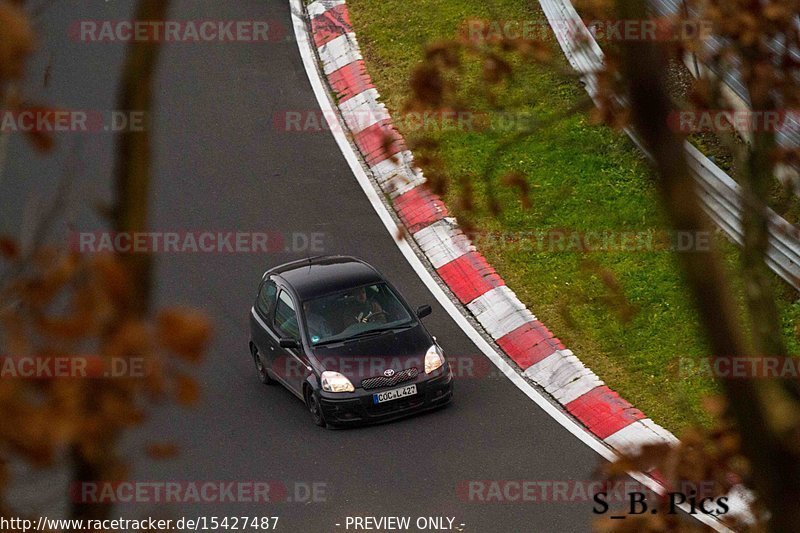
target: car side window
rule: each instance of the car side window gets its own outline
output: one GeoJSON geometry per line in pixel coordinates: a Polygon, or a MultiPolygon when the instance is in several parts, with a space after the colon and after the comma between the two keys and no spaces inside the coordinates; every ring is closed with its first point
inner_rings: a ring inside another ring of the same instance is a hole
{"type": "Polygon", "coordinates": [[[288,292],[282,290],[278,298],[275,310],[274,325],[276,330],[282,337],[286,337],[298,340],[300,339],[297,314],[293,303],[291,297],[288,292]]]}
{"type": "Polygon", "coordinates": [[[263,317],[270,318],[275,307],[277,292],[277,287],[274,281],[268,279],[262,286],[258,295],[256,305],[259,312],[263,317]]]}

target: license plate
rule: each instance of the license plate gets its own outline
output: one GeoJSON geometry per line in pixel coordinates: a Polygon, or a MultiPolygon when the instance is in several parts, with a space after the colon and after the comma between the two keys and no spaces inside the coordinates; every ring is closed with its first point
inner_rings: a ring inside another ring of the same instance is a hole
{"type": "Polygon", "coordinates": [[[417,393],[417,388],[415,384],[404,387],[383,392],[373,394],[373,400],[374,404],[377,404],[413,395],[417,393]]]}

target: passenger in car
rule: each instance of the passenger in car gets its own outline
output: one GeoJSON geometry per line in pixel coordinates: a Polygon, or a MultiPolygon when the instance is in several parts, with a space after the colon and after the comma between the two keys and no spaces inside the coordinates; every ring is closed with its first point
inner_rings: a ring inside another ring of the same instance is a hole
{"type": "Polygon", "coordinates": [[[307,325],[309,330],[309,335],[314,342],[332,335],[332,331],[328,323],[325,318],[314,310],[311,302],[307,301],[303,303],[303,307],[307,325]]]}

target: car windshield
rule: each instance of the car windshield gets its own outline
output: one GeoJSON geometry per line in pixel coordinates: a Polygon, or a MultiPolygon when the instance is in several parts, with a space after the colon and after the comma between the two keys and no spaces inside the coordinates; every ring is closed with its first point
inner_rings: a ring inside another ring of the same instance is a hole
{"type": "Polygon", "coordinates": [[[303,305],[303,313],[309,339],[312,345],[330,343],[365,336],[382,331],[412,325],[414,320],[398,297],[386,283],[376,283],[342,291],[305,301],[303,305]]]}

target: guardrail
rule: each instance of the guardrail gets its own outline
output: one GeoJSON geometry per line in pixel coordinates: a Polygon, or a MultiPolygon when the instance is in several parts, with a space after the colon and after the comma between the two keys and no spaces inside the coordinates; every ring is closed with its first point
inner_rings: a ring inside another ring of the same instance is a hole
{"type": "MultiPolygon", "coordinates": [[[[739,185],[728,175],[692,145],[686,141],[685,146],[687,159],[693,176],[697,184],[697,190],[702,207],[709,217],[731,240],[741,245],[743,236],[741,220],[741,194],[739,185]]],[[[597,74],[603,67],[603,52],[569,0],[539,0],[540,5],[552,28],[562,50],[572,67],[579,73],[590,97],[597,103],[598,92],[597,74]],[[565,22],[569,22],[570,32],[559,31],[565,22]]],[[[800,291],[800,230],[770,209],[770,239],[768,245],[766,262],[771,269],[794,288],[800,291]]],[[[647,153],[637,134],[628,127],[626,132],[640,149],[647,153]]]]}
{"type": "MultiPolygon", "coordinates": [[[[779,145],[790,148],[800,147],[800,125],[796,113],[788,113],[785,117],[785,127],[776,131],[776,141],[779,145]]],[[[722,72],[712,69],[713,73],[728,87],[744,106],[750,109],[750,100],[747,88],[742,81],[740,72],[736,69],[732,69],[726,72],[722,72]]],[[[666,16],[674,16],[682,10],[691,16],[696,18],[696,14],[693,8],[681,7],[681,3],[686,0],[650,0],[649,9],[657,15],[666,16]]],[[[767,43],[771,51],[777,58],[787,51],[791,58],[796,61],[800,61],[800,51],[794,46],[787,49],[785,45],[777,40],[767,43]]],[[[717,50],[726,43],[716,36],[711,36],[702,43],[705,50],[717,50]]],[[[800,17],[796,17],[795,21],[800,31],[800,17]]],[[[690,71],[696,78],[698,73],[691,67],[690,71]]],[[[746,139],[749,132],[741,132],[746,139]]],[[[702,68],[710,68],[704,64],[702,68]]]]}

